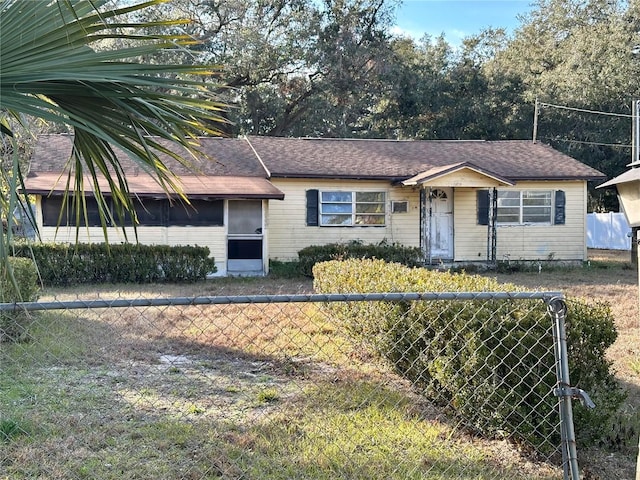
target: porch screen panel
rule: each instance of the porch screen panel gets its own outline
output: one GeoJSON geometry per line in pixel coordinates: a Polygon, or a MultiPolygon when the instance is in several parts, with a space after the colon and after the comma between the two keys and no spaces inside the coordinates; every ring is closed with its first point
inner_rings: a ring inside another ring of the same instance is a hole
{"type": "Polygon", "coordinates": [[[43,226],[73,226],[77,225],[84,226],[101,226],[99,211],[96,199],[92,197],[85,197],[86,207],[86,217],[85,219],[84,207],[80,205],[80,218],[78,223],[76,220],[76,206],[72,197],[68,197],[63,212],[63,196],[42,197],[43,226]]]}
{"type": "Polygon", "coordinates": [[[228,233],[232,235],[249,235],[262,233],[262,202],[250,200],[239,200],[237,201],[229,201],[228,226],[228,233]]]}
{"type": "Polygon", "coordinates": [[[169,225],[182,226],[222,226],[224,223],[224,204],[223,200],[206,200],[199,199],[195,200],[191,200],[191,205],[182,204],[181,202],[176,202],[169,210],[169,225]]]}
{"type": "MultiPolygon", "coordinates": [[[[139,226],[166,226],[168,204],[168,200],[164,199],[158,199],[146,198],[142,200],[133,200],[137,219],[139,226]]],[[[125,225],[132,225],[133,223],[130,215],[125,213],[125,225]]]]}

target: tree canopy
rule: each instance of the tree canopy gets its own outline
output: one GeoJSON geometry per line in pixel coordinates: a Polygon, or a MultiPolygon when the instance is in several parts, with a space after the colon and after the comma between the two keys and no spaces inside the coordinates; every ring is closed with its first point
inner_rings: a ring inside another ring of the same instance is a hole
{"type": "MultiPolygon", "coordinates": [[[[224,98],[231,104],[229,134],[252,134],[286,136],[374,137],[412,139],[532,139],[536,98],[540,103],[537,138],[614,177],[624,169],[630,158],[631,102],[640,95],[640,2],[636,0],[537,0],[512,35],[501,29],[489,29],[465,39],[460,47],[451,46],[445,37],[408,38],[391,33],[397,1],[381,0],[229,0],[224,1],[176,0],[146,12],[145,21],[186,16],[194,21],[180,30],[203,42],[198,45],[199,59],[225,65],[220,76],[231,87],[224,98]],[[617,115],[592,114],[584,110],[612,113],[617,115]],[[564,110],[550,105],[571,107],[564,110]]],[[[612,199],[601,197],[595,199],[593,208],[605,208],[612,199]]]]}
{"type": "MultiPolygon", "coordinates": [[[[2,0],[2,63],[3,112],[17,109],[4,92],[28,97],[30,112],[67,123],[83,135],[90,131],[109,159],[107,144],[115,138],[101,130],[82,129],[81,111],[69,118],[55,108],[76,108],[79,102],[53,91],[26,92],[35,85],[68,89],[78,80],[78,91],[90,98],[100,91],[100,101],[125,93],[129,96],[127,109],[99,106],[99,113],[110,115],[108,126],[134,121],[132,132],[171,126],[154,118],[156,104],[135,101],[137,91],[158,92],[164,100],[199,99],[194,111],[179,110],[179,123],[197,113],[204,114],[192,130],[165,130],[172,138],[193,136],[195,131],[205,134],[303,136],[421,139],[532,139],[535,102],[540,101],[537,138],[614,177],[630,162],[631,101],[640,96],[640,2],[636,0],[537,0],[514,33],[492,28],[465,39],[460,47],[453,47],[444,36],[416,39],[392,33],[397,0],[190,0],[152,1],[136,7],[125,1],[115,14],[97,16],[90,1],[55,2],[61,15],[67,5],[85,9],[76,24],[90,26],[84,39],[55,47],[66,50],[56,58],[70,59],[68,77],[31,78],[32,83],[15,83],[4,63],[18,58],[14,52],[21,48],[30,37],[13,37],[10,31],[25,27],[24,9],[44,9],[47,3],[24,0],[2,0]],[[134,82],[133,91],[115,87],[121,77],[134,82]],[[95,78],[114,67],[115,62],[120,77],[95,78]],[[212,82],[210,68],[202,65],[219,65],[212,82]],[[106,38],[114,44],[109,48],[97,48],[106,38]],[[102,63],[89,71],[87,59],[102,63]],[[95,76],[81,81],[76,72],[95,76]],[[32,94],[48,95],[49,103],[32,94]],[[592,110],[616,115],[592,114],[592,110]],[[230,108],[220,109],[220,100],[230,108]]],[[[57,22],[40,22],[40,30],[46,23],[49,35],[58,35],[74,24],[64,12],[57,22]]],[[[603,197],[595,198],[593,208],[606,208],[612,199],[603,197]]],[[[166,172],[154,160],[149,164],[163,179],[166,172]]],[[[40,55],[53,55],[55,51],[44,48],[40,55]]],[[[128,148],[136,156],[145,149],[128,148]]]]}

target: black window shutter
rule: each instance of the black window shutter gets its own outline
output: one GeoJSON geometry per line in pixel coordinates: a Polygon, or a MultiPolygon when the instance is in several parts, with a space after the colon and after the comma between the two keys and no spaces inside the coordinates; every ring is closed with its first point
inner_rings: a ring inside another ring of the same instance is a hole
{"type": "Polygon", "coordinates": [[[554,224],[561,225],[565,225],[565,217],[566,207],[565,209],[566,201],[566,197],[565,192],[561,190],[557,190],[555,193],[555,205],[554,220],[554,224]]]}
{"type": "Polygon", "coordinates": [[[489,212],[490,208],[489,195],[489,190],[477,190],[477,223],[480,225],[489,225],[489,212]]]}
{"type": "Polygon", "coordinates": [[[319,194],[318,190],[306,190],[306,222],[307,226],[318,226],[319,202],[319,194]]]}

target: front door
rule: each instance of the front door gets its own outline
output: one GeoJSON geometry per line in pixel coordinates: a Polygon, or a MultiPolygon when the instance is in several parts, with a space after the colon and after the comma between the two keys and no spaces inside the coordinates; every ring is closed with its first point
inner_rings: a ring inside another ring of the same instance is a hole
{"type": "Polygon", "coordinates": [[[433,259],[445,259],[449,260],[453,259],[453,188],[435,188],[431,190],[430,203],[430,207],[431,214],[430,219],[430,257],[433,259]]]}
{"type": "Polygon", "coordinates": [[[263,273],[263,225],[262,200],[228,200],[228,228],[227,251],[227,270],[229,274],[250,275],[258,275],[263,273]]]}

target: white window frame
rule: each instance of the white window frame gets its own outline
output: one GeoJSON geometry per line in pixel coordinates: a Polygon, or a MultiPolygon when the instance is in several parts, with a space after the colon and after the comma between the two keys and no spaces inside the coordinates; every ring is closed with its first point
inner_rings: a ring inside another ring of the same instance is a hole
{"type": "Polygon", "coordinates": [[[386,216],[387,212],[386,201],[386,192],[381,190],[353,191],[335,190],[324,190],[319,192],[319,226],[324,227],[382,227],[386,226],[386,216]],[[369,201],[357,198],[367,194],[381,195],[381,200],[377,201],[369,201]],[[382,208],[382,212],[362,211],[367,210],[367,205],[372,206],[378,206],[382,208]],[[344,223],[331,223],[330,219],[335,219],[342,216],[344,223]],[[381,223],[375,223],[365,222],[371,218],[381,219],[381,223]]]}
{"type": "Polygon", "coordinates": [[[497,225],[552,225],[554,216],[555,194],[554,190],[544,189],[527,189],[523,190],[498,190],[497,209],[497,225]],[[527,210],[540,209],[548,208],[548,213],[543,220],[535,221],[530,215],[535,215],[540,216],[540,214],[529,214],[527,217],[527,210]],[[501,209],[504,215],[504,209],[512,209],[512,216],[518,215],[517,221],[500,221],[501,209]],[[531,202],[543,197],[540,196],[544,194],[544,201],[536,204],[531,202]],[[501,198],[501,194],[505,195],[501,198]]]}

